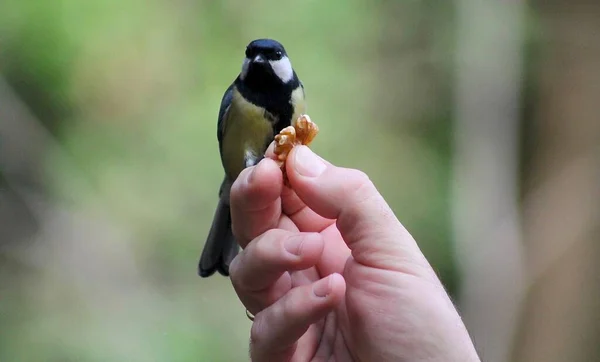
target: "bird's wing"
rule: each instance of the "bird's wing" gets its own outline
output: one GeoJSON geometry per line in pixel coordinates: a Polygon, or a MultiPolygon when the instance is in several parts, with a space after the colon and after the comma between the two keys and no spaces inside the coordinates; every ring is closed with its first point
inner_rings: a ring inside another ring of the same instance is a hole
{"type": "Polygon", "coordinates": [[[227,126],[226,121],[227,117],[226,116],[232,102],[233,94],[233,90],[234,84],[232,83],[227,89],[224,94],[221,103],[218,116],[217,131],[217,140],[218,138],[220,152],[222,153],[222,142],[227,126]]]}

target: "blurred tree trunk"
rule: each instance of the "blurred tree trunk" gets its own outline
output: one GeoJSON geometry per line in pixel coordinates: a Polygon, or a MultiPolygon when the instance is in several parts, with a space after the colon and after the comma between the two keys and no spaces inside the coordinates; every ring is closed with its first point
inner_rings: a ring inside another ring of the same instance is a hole
{"type": "Polygon", "coordinates": [[[375,60],[376,85],[371,95],[373,107],[371,113],[376,116],[370,131],[376,138],[375,129],[387,135],[394,134],[396,138],[392,141],[394,157],[389,160],[396,166],[385,174],[385,179],[396,180],[386,184],[383,180],[377,185],[397,214],[419,243],[421,249],[437,272],[449,293],[454,297],[458,288],[457,272],[452,246],[448,188],[449,171],[447,165],[451,159],[452,87],[452,73],[451,60],[453,49],[453,3],[433,0],[417,1],[396,1],[386,0],[379,4],[378,12],[381,20],[375,60]],[[420,210],[408,205],[419,203],[420,210]],[[400,188],[397,180],[402,180],[400,188]]]}
{"type": "Polygon", "coordinates": [[[527,245],[530,286],[527,302],[524,308],[521,328],[516,340],[514,360],[525,362],[600,361],[600,234],[600,2],[581,0],[574,1],[538,1],[544,23],[547,48],[541,59],[540,87],[532,138],[536,145],[530,158],[530,167],[525,172],[526,188],[525,215],[525,236],[527,245]]]}
{"type": "Polygon", "coordinates": [[[459,301],[461,312],[482,360],[488,362],[505,362],[509,358],[523,294],[524,269],[518,196],[519,168],[519,132],[524,34],[523,29],[524,9],[522,1],[505,2],[491,1],[459,0],[457,4],[457,39],[453,176],[453,216],[455,245],[461,273],[461,282],[459,301]]]}

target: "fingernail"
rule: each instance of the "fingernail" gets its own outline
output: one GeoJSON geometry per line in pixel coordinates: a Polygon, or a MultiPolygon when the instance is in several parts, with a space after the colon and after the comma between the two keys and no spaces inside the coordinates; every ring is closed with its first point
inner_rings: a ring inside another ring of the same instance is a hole
{"type": "Polygon", "coordinates": [[[317,282],[313,287],[313,293],[318,297],[326,297],[331,291],[331,276],[328,276],[328,277],[317,282]]]}
{"type": "Polygon", "coordinates": [[[325,171],[326,167],[325,163],[306,146],[299,146],[294,154],[295,160],[295,168],[298,173],[303,176],[310,177],[317,177],[325,171]]]}
{"type": "Polygon", "coordinates": [[[284,248],[290,253],[294,255],[300,255],[301,251],[302,245],[305,239],[306,238],[300,235],[296,235],[288,238],[284,243],[284,248]]]}

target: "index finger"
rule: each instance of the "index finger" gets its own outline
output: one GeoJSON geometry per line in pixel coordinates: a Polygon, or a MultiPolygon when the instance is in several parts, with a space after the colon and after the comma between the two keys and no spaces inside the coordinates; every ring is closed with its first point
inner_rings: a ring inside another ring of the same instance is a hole
{"type": "Polygon", "coordinates": [[[232,229],[238,243],[243,249],[253,239],[270,229],[277,227],[281,214],[281,195],[283,184],[282,173],[273,159],[265,158],[255,166],[244,169],[231,187],[230,201],[232,222],[232,229]]]}
{"type": "MultiPolygon", "coordinates": [[[[322,231],[335,222],[335,220],[325,218],[315,212],[306,205],[293,189],[283,186],[281,196],[282,204],[282,212],[290,218],[300,231],[307,232],[320,232],[322,231]]],[[[278,159],[274,152],[275,142],[272,142],[265,153],[265,157],[275,160],[278,159]]]]}

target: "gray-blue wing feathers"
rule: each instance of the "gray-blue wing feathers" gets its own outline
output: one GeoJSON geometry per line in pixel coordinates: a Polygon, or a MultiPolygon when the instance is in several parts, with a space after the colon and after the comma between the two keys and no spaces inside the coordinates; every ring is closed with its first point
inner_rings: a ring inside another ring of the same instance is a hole
{"type": "MultiPolygon", "coordinates": [[[[207,277],[211,275],[216,271],[225,276],[229,276],[229,265],[238,252],[239,248],[231,230],[231,219],[229,203],[229,191],[232,184],[225,178],[222,183],[219,192],[219,200],[212,224],[198,264],[198,272],[200,276],[207,277]]],[[[217,135],[220,153],[222,154],[222,141],[228,125],[226,124],[227,114],[232,102],[234,85],[233,84],[228,87],[223,96],[219,110],[217,126],[217,135]]]]}
{"type": "Polygon", "coordinates": [[[217,131],[217,140],[218,138],[220,152],[222,153],[222,142],[226,129],[227,125],[225,122],[227,112],[232,102],[233,96],[233,90],[234,84],[232,83],[227,89],[224,94],[222,98],[218,116],[217,131]]]}

